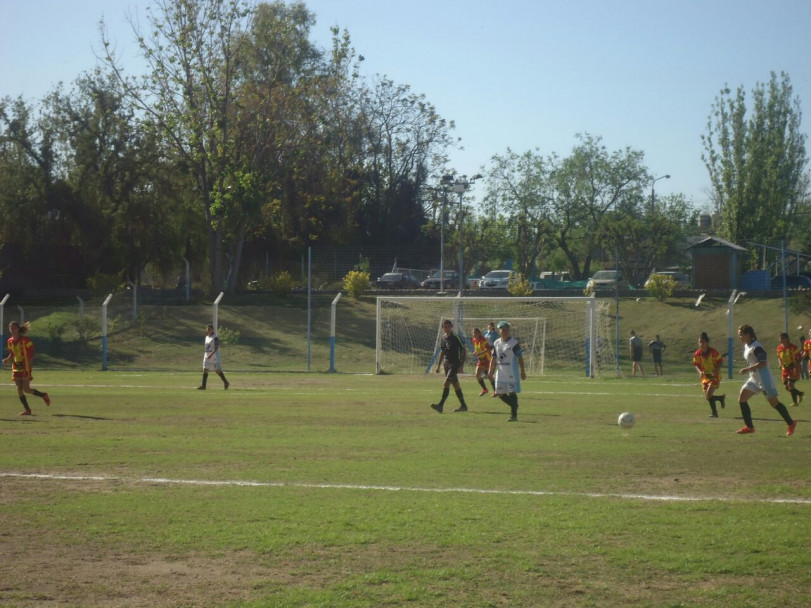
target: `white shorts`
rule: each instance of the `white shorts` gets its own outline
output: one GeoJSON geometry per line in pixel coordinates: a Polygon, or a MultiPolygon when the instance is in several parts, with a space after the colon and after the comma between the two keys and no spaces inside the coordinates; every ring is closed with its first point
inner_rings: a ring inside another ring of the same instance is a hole
{"type": "Polygon", "coordinates": [[[779,394],[776,388],[773,384],[771,386],[765,387],[760,384],[751,378],[743,385],[741,390],[745,390],[757,394],[764,394],[768,398],[773,398],[778,397],[779,394]]]}
{"type": "Polygon", "coordinates": [[[215,352],[213,356],[209,358],[207,355],[204,355],[203,365],[203,369],[207,371],[217,371],[221,369],[221,363],[220,356],[219,352],[215,352]]]}

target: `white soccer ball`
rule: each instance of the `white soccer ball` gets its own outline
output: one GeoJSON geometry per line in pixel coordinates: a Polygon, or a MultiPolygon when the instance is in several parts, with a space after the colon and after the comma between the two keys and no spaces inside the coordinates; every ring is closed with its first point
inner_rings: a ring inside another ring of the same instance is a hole
{"type": "Polygon", "coordinates": [[[629,429],[633,427],[635,423],[635,417],[633,413],[629,412],[625,412],[619,415],[617,423],[621,428],[625,429],[629,429]]]}

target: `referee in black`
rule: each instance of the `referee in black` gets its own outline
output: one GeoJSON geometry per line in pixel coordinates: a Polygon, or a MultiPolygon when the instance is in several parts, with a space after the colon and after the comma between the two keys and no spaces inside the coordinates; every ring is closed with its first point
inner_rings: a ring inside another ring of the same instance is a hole
{"type": "Polygon", "coordinates": [[[453,324],[451,320],[445,319],[442,325],[444,336],[441,343],[439,356],[436,369],[438,374],[444,360],[445,378],[441,400],[436,404],[432,404],[431,408],[442,414],[445,401],[449,394],[449,389],[452,384],[461,406],[453,411],[458,412],[464,412],[468,411],[458,378],[458,373],[462,372],[466,356],[466,349],[463,342],[453,331],[453,324]]]}

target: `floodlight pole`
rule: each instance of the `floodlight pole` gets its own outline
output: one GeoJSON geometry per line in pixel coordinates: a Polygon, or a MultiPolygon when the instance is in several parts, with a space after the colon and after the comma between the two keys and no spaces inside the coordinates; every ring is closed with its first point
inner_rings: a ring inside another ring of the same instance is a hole
{"type": "Polygon", "coordinates": [[[459,194],[459,289],[458,296],[461,297],[466,286],[466,282],[464,268],[464,252],[463,229],[463,195],[465,191],[469,189],[476,180],[481,178],[482,174],[477,174],[468,180],[467,176],[463,176],[459,179],[455,180],[454,184],[453,191],[459,194]]]}
{"type": "Polygon", "coordinates": [[[663,179],[670,179],[671,175],[667,174],[669,175],[664,175],[657,177],[652,180],[651,191],[651,196],[650,209],[651,215],[655,210],[655,193],[654,189],[656,181],[663,179]]]}
{"type": "Polygon", "coordinates": [[[442,176],[441,181],[442,198],[441,221],[440,248],[440,292],[444,292],[444,261],[445,229],[446,215],[448,186],[452,185],[454,180],[453,175],[447,174],[442,176]]]}

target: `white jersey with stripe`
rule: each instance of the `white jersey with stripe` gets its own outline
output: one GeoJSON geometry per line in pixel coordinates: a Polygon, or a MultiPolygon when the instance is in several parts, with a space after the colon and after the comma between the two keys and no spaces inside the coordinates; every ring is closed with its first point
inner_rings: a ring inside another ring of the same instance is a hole
{"type": "Polygon", "coordinates": [[[520,382],[520,370],[518,362],[518,358],[522,356],[521,348],[518,342],[514,337],[510,337],[506,342],[501,338],[496,339],[493,344],[492,349],[493,356],[497,364],[495,375],[495,394],[501,394],[518,393],[521,391],[520,382]]]}

